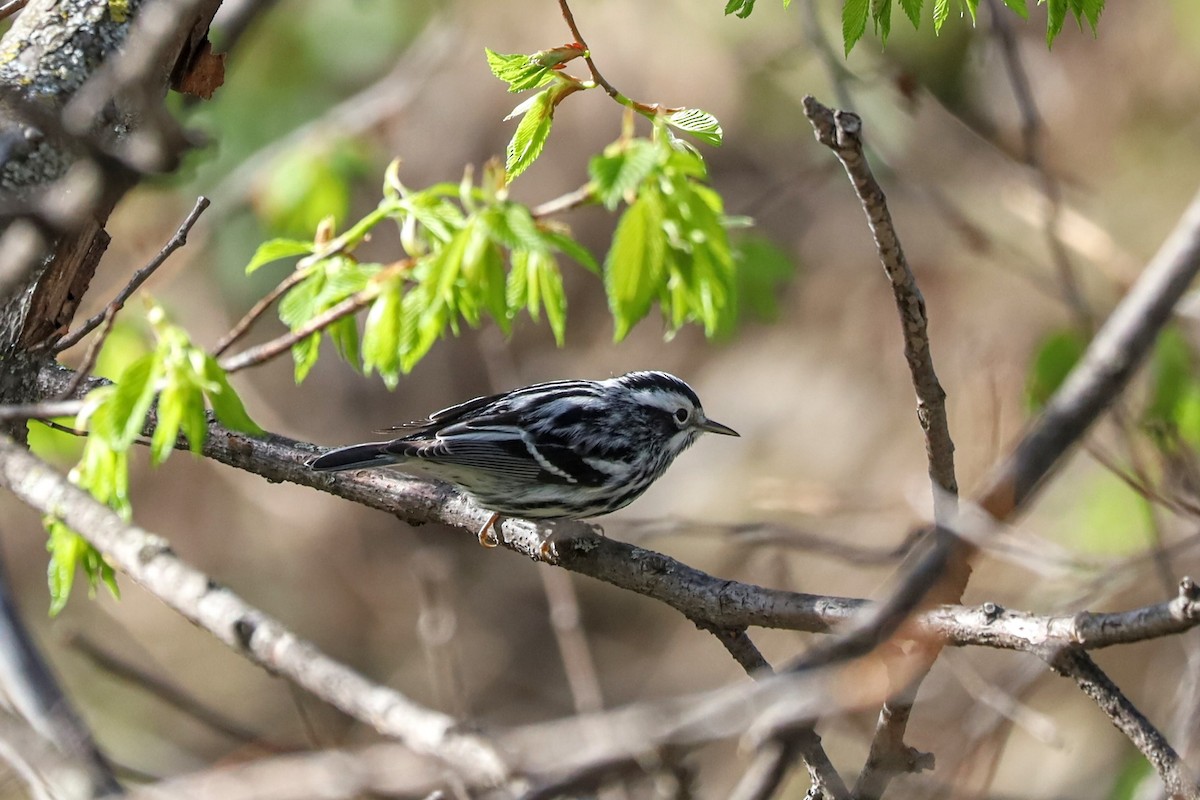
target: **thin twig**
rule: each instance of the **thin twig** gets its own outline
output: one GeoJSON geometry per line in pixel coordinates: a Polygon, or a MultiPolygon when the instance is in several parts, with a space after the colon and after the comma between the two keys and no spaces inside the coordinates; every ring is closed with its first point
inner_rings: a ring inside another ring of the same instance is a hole
{"type": "Polygon", "coordinates": [[[0,405],[0,421],[15,421],[32,419],[46,420],[56,417],[76,416],[83,409],[83,400],[55,400],[24,404],[0,405]]]}
{"type": "Polygon", "coordinates": [[[116,318],[116,307],[110,304],[103,313],[103,325],[99,333],[91,340],[77,369],[74,379],[64,390],[62,397],[70,397],[74,396],[82,382],[89,376],[97,361],[104,343],[114,327],[116,318]]]}
{"type": "Polygon", "coordinates": [[[609,96],[616,99],[620,96],[619,92],[604,78],[595,65],[588,50],[586,42],[576,24],[567,0],[559,0],[559,4],[562,15],[576,41],[587,53],[584,58],[595,83],[602,87],[609,96]]]}
{"type": "Polygon", "coordinates": [[[256,302],[249,310],[234,326],[231,330],[220,339],[212,351],[213,357],[219,357],[246,334],[263,314],[267,311],[274,302],[307,277],[307,273],[302,270],[296,270],[291,273],[266,295],[256,302]]]}
{"type": "Polygon", "coordinates": [[[1095,702],[1109,718],[1113,725],[1125,735],[1151,763],[1171,796],[1195,800],[1200,799],[1200,789],[1175,751],[1157,729],[1084,651],[1074,648],[1062,650],[1046,660],[1058,672],[1073,679],[1082,691],[1095,702]]]}
{"type": "Polygon", "coordinates": [[[303,325],[290,332],[275,339],[220,360],[220,366],[228,373],[235,372],[264,363],[286,352],[294,345],[345,317],[350,316],[368,305],[377,298],[382,288],[380,284],[373,282],[364,289],[351,296],[311,319],[303,325]]]}
{"type": "Polygon", "coordinates": [[[68,638],[68,645],[84,656],[99,669],[148,693],[204,725],[234,740],[275,752],[289,752],[299,748],[274,742],[232,720],[224,714],[185,692],[176,685],[105,649],[84,635],[77,634],[68,638]]]}
{"type": "Polygon", "coordinates": [[[73,346],[103,322],[106,317],[114,314],[121,309],[129,298],[174,252],[186,244],[187,236],[202,214],[210,205],[209,199],[201,195],[172,237],[146,266],[136,271],[124,288],[119,292],[104,310],[94,315],[75,331],[70,333],[57,343],[55,352],[60,353],[73,346]]]}
{"type": "MultiPolygon", "coordinates": [[[[803,100],[804,110],[820,142],[831,149],[845,168],[867,217],[882,265],[891,285],[902,328],[905,355],[917,399],[917,416],[925,438],[929,475],[933,485],[935,520],[940,527],[949,524],[955,515],[958,489],[954,468],[954,446],[949,431],[944,392],[933,367],[925,301],[906,259],[883,192],[864,154],[861,119],[852,113],[828,109],[810,96],[803,100]]],[[[854,796],[870,800],[881,795],[896,768],[914,770],[922,764],[902,742],[913,703],[924,673],[918,672],[918,677],[908,685],[900,687],[896,698],[882,708],[866,765],[855,787],[854,796]]],[[[907,596],[911,599],[894,605],[894,618],[875,617],[878,627],[874,635],[897,629],[931,586],[942,584],[938,600],[955,602],[960,599],[970,573],[963,552],[939,530],[934,533],[950,543],[942,559],[929,562],[921,580],[928,582],[918,586],[915,576],[908,582],[909,590],[896,592],[891,601],[907,596]],[[941,582],[943,571],[953,567],[954,581],[941,582]]],[[[935,644],[924,650],[925,669],[931,667],[941,648],[935,644]]]]}
{"type": "Polygon", "coordinates": [[[1006,10],[1001,10],[999,0],[989,0],[989,9],[994,31],[1000,46],[1001,57],[1021,116],[1022,156],[1024,162],[1035,174],[1045,202],[1042,231],[1058,275],[1062,298],[1074,314],[1081,328],[1090,332],[1095,326],[1095,317],[1081,291],[1075,269],[1058,231],[1062,210],[1061,186],[1046,166],[1042,154],[1043,124],[1006,10]]]}
{"type": "Polygon", "coordinates": [[[531,214],[535,219],[539,219],[558,214],[586,205],[597,202],[593,186],[589,183],[556,198],[543,202],[531,210],[531,214]]]}

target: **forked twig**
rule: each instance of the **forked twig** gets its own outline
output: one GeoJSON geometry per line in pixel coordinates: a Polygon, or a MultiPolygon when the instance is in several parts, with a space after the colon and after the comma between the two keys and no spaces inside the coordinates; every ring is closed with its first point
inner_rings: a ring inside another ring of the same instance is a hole
{"type": "Polygon", "coordinates": [[[119,311],[138,288],[177,250],[186,244],[188,235],[200,216],[210,205],[208,198],[201,196],[170,239],[153,259],[142,268],[135,272],[128,283],[104,309],[91,317],[81,326],[58,342],[55,348],[55,353],[60,353],[73,346],[110,316],[119,311]]]}

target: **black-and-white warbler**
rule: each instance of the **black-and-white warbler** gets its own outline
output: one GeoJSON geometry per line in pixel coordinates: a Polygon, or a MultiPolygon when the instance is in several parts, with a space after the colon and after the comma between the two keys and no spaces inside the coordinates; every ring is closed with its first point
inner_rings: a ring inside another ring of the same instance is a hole
{"type": "Polygon", "coordinates": [[[332,450],[309,462],[314,471],[338,471],[398,465],[456,485],[492,516],[479,532],[481,543],[495,546],[488,533],[500,515],[534,518],[586,518],[619,510],[641,495],[700,434],[706,432],[737,436],[735,430],[707,418],[696,394],[683,380],[664,372],[635,372],[603,381],[569,380],[537,384],[505,393],[477,398],[436,412],[426,420],[398,426],[406,434],[390,441],[359,444],[332,450]]]}

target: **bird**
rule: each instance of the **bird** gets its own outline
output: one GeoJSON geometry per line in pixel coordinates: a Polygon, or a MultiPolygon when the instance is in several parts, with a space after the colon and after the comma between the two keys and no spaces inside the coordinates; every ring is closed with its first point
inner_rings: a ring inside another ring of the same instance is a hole
{"type": "Polygon", "coordinates": [[[404,432],[397,438],[330,449],[307,463],[316,472],[334,472],[394,466],[453,484],[491,515],[478,532],[480,543],[491,548],[500,543],[494,527],[501,516],[541,519],[582,519],[618,511],[643,494],[703,432],[739,437],[735,430],[708,418],[695,391],[682,379],[662,371],[637,371],[604,380],[561,380],[535,384],[497,394],[483,396],[434,412],[428,418],[385,429],[404,432]]]}

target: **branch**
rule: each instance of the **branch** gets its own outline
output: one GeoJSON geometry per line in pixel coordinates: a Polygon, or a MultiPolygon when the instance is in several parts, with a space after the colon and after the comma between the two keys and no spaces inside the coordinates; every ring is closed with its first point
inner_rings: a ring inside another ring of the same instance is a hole
{"type": "MultiPolygon", "coordinates": [[[[601,536],[593,525],[569,521],[537,524],[513,517],[498,522],[504,546],[530,559],[553,564],[668,604],[690,620],[732,630],[756,626],[826,634],[877,606],[862,599],[791,592],[716,577],[658,552],[601,536]]],[[[442,523],[474,536],[490,513],[471,504],[450,487],[384,470],[321,474],[308,468],[307,461],[325,451],[319,446],[274,434],[258,438],[230,430],[212,421],[202,452],[205,457],[250,472],[272,483],[287,482],[317,489],[415,524],[442,523]]],[[[1057,646],[1100,648],[1181,633],[1200,623],[1200,588],[1185,578],[1176,599],[1124,612],[1044,615],[1008,610],[990,602],[977,607],[952,605],[931,608],[911,621],[919,634],[942,639],[951,646],[984,646],[1038,653],[1057,646]]],[[[39,390],[49,395],[58,394],[71,379],[73,371],[49,365],[39,373],[39,390]]],[[[84,391],[106,383],[95,378],[85,383],[84,391]]]]}
{"type": "Polygon", "coordinates": [[[496,785],[506,778],[502,756],[482,737],[457,731],[457,720],[418,705],[394,690],[372,683],[358,673],[324,655],[311,644],[294,635],[281,624],[177,558],[163,539],[122,521],[118,515],[5,436],[0,436],[0,483],[41,513],[52,514],[83,535],[120,569],[185,618],[209,632],[243,656],[274,673],[282,675],[383,734],[397,738],[418,753],[436,756],[476,785],[496,785]]]}
{"type": "Polygon", "coordinates": [[[1128,737],[1155,769],[1171,796],[1197,800],[1200,796],[1200,789],[1177,754],[1162,735],[1087,654],[1080,650],[1072,648],[1061,652],[1050,664],[1058,672],[1073,679],[1082,691],[1097,703],[1115,727],[1128,737]]]}
{"type": "Polygon", "coordinates": [[[89,729],[61,688],[52,668],[42,655],[22,620],[6,574],[0,567],[0,689],[3,695],[0,707],[10,709],[20,716],[23,723],[8,719],[7,713],[0,714],[0,752],[26,780],[36,797],[56,800],[60,797],[94,797],[122,791],[111,766],[96,744],[89,729]]]}
{"type": "MultiPolygon", "coordinates": [[[[55,353],[59,353],[73,346],[108,318],[120,311],[126,302],[171,255],[186,244],[188,235],[202,213],[210,206],[210,201],[202,196],[197,198],[195,205],[179,226],[170,240],[162,247],[157,255],[142,268],[136,271],[126,285],[103,310],[90,318],[81,326],[58,342],[55,348],[55,353]]],[[[79,372],[87,373],[87,369],[79,372]]]]}
{"type": "Polygon", "coordinates": [[[863,151],[861,118],[847,111],[832,111],[808,95],[804,100],[804,110],[820,142],[831,149],[845,168],[866,214],[884,270],[890,282],[901,323],[905,355],[917,396],[917,415],[925,437],[930,476],[935,488],[935,510],[947,504],[947,495],[956,495],[958,490],[953,461],[954,446],[950,436],[945,408],[945,394],[933,368],[925,302],[906,259],[891,217],[882,188],[874,177],[863,151]]]}
{"type": "Polygon", "coordinates": [[[1200,269],[1200,195],[1198,193],[1172,232],[1132,288],[1113,311],[1089,345],[1085,355],[1009,455],[991,471],[979,496],[979,504],[997,520],[1007,520],[1020,511],[1067,452],[1125,387],[1169,319],[1172,310],[1200,269]]]}

